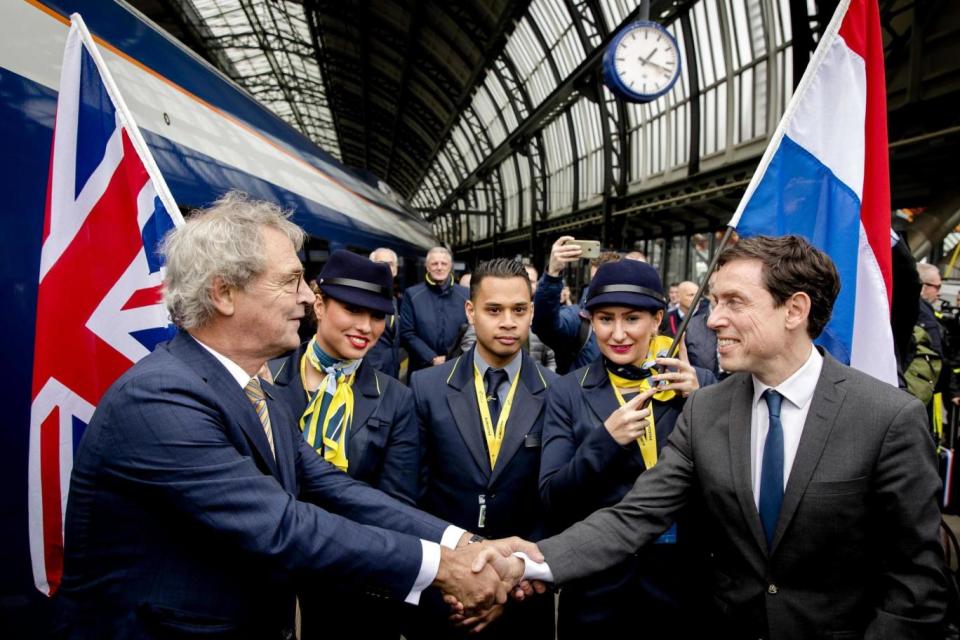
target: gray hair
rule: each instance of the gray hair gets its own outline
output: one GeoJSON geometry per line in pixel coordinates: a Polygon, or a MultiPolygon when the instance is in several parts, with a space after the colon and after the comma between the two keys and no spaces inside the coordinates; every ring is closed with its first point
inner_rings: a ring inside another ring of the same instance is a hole
{"type": "Polygon", "coordinates": [[[215,315],[211,292],[214,279],[220,277],[227,286],[243,289],[258,275],[267,269],[262,229],[270,226],[289,238],[298,252],[303,245],[306,232],[289,220],[291,212],[283,211],[277,204],[252,199],[244,192],[230,191],[208,208],[191,215],[184,224],[171,230],[164,238],[159,252],[165,259],[164,300],[173,322],[183,329],[202,327],[215,315]]]}
{"type": "Polygon", "coordinates": [[[938,267],[935,265],[927,263],[917,263],[916,268],[917,266],[918,273],[921,277],[935,275],[939,277],[941,275],[938,267]]]}
{"type": "Polygon", "coordinates": [[[389,248],[383,247],[378,247],[370,253],[369,258],[371,260],[376,261],[376,256],[379,254],[387,254],[387,260],[396,264],[398,261],[398,257],[395,251],[389,248]]]}
{"type": "Polygon", "coordinates": [[[441,252],[446,253],[452,263],[453,261],[453,255],[451,251],[447,248],[443,246],[434,246],[427,252],[426,256],[427,260],[431,254],[441,252]]]}

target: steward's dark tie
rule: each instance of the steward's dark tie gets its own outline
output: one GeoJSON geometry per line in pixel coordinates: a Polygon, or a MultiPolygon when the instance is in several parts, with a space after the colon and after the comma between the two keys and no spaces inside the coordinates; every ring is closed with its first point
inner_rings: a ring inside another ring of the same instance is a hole
{"type": "Polygon", "coordinates": [[[769,428],[764,445],[762,463],[759,503],[759,513],[769,549],[772,545],[783,498],[784,476],[784,437],[780,414],[783,396],[772,389],[767,389],[763,395],[768,407],[769,415],[769,428]]]}
{"type": "Polygon", "coordinates": [[[490,415],[494,428],[496,428],[501,408],[498,393],[500,386],[508,380],[508,374],[502,369],[488,368],[484,375],[484,386],[490,415]]]}

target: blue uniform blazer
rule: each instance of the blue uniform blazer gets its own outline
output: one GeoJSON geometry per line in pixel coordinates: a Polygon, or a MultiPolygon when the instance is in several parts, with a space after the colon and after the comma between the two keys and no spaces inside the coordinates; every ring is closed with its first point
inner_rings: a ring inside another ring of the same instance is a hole
{"type": "MultiPolygon", "coordinates": [[[[351,427],[347,437],[348,475],[411,504],[415,503],[417,495],[419,452],[419,435],[412,394],[409,389],[390,376],[376,370],[365,359],[358,368],[353,386],[354,396],[354,413],[351,427]]],[[[288,355],[269,362],[277,397],[285,402],[298,423],[307,405],[307,397],[300,380],[300,362],[306,347],[306,342],[288,355]]]]}
{"type": "Polygon", "coordinates": [[[294,575],[311,576],[396,599],[406,597],[420,569],[421,538],[438,541],[447,525],[349,477],[321,459],[300,437],[292,415],[270,385],[264,384],[274,435],[276,459],[252,404],[227,370],[187,333],[181,333],[132,367],[106,392],[76,452],[66,517],[64,576],[56,597],[58,638],[158,638],[220,634],[225,637],[280,638],[292,634],[294,575]]]}
{"type": "Polygon", "coordinates": [[[549,383],[556,378],[556,374],[537,364],[524,352],[512,409],[495,468],[491,469],[474,386],[473,349],[454,360],[417,373],[413,378],[412,385],[421,433],[421,494],[419,503],[422,508],[457,525],[488,537],[515,535],[535,540],[542,534],[542,510],[537,489],[546,392],[549,383]],[[486,508],[484,526],[479,525],[480,496],[484,497],[486,508]]]}

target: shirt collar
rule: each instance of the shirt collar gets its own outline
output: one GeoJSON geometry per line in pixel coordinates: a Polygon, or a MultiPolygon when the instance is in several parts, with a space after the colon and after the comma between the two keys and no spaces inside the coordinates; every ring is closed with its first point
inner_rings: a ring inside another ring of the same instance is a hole
{"type": "MultiPolygon", "coordinates": [[[[797,408],[804,408],[811,400],[821,373],[823,358],[816,347],[811,345],[811,353],[806,361],[798,370],[774,389],[797,408]]],[[[754,387],[754,406],[756,406],[763,393],[771,387],[761,382],[756,376],[752,376],[754,387]]]]}
{"type": "MultiPolygon", "coordinates": [[[[522,360],[521,356],[522,348],[507,365],[502,368],[507,374],[509,383],[512,384],[515,378],[518,374],[521,368],[521,364],[522,360]]],[[[482,378],[490,366],[481,356],[478,349],[474,348],[474,363],[482,378]]]]}
{"type": "Polygon", "coordinates": [[[213,349],[194,337],[195,341],[212,355],[225,367],[228,372],[242,388],[246,388],[247,384],[256,376],[251,376],[244,371],[242,367],[233,361],[213,349]]]}

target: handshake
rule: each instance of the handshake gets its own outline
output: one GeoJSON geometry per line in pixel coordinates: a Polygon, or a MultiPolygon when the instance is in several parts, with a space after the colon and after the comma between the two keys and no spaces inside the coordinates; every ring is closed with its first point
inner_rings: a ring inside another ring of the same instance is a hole
{"type": "Polygon", "coordinates": [[[531,582],[524,580],[525,560],[512,554],[520,551],[538,563],[544,560],[535,544],[516,537],[491,540],[468,544],[466,533],[455,550],[442,548],[440,565],[434,584],[444,593],[444,600],[451,608],[451,620],[459,627],[468,628],[475,632],[479,631],[502,614],[504,605],[510,596],[517,600],[546,591],[546,586],[540,581],[531,582]]]}

